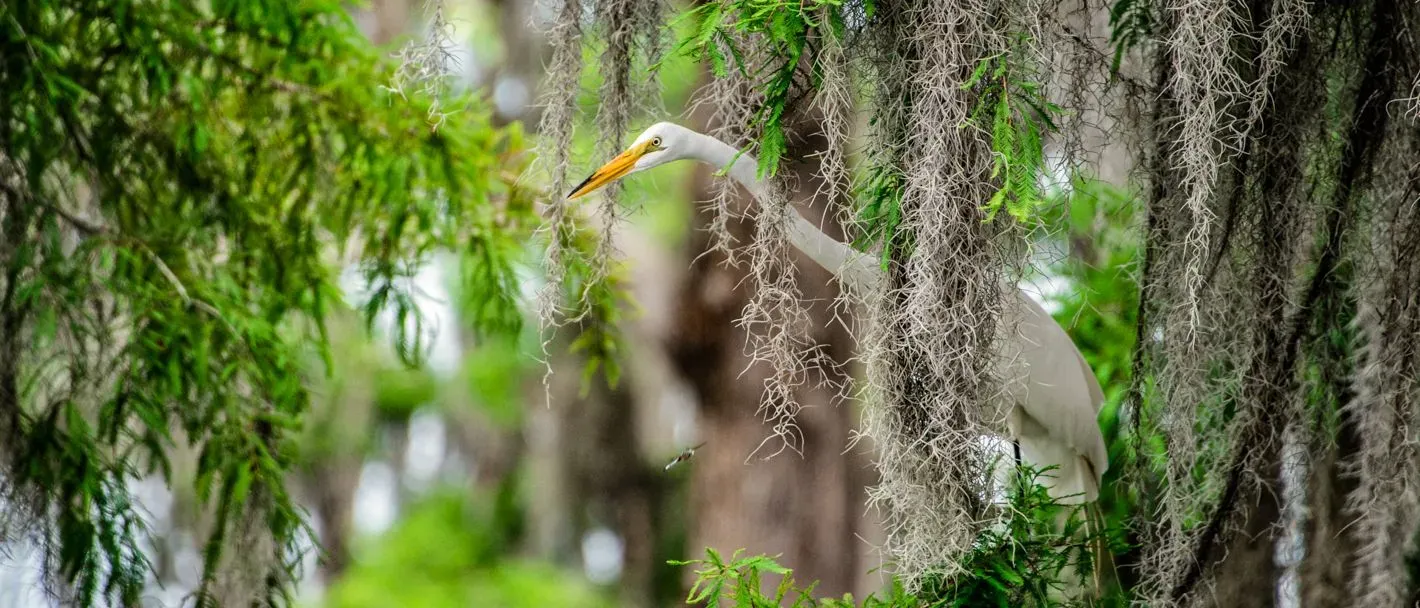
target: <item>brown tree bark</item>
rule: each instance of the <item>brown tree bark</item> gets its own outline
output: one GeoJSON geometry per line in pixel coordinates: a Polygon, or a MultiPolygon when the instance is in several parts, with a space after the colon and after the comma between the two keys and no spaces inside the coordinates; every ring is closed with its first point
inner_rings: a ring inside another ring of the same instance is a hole
{"type": "MultiPolygon", "coordinates": [[[[751,294],[745,268],[728,268],[722,254],[710,252],[713,237],[707,230],[715,212],[706,206],[696,205],[686,259],[695,260],[681,288],[671,344],[675,364],[698,396],[701,439],[707,443],[692,460],[691,519],[686,550],[691,558],[700,558],[708,546],[727,556],[739,548],[753,554],[777,555],[799,582],[820,581],[817,593],[824,596],[863,591],[859,580],[870,567],[865,556],[870,548],[858,535],[872,534],[865,520],[865,486],[871,482],[871,468],[860,450],[846,451],[857,416],[851,404],[834,405],[832,388],[803,388],[796,397],[806,406],[796,420],[802,432],[802,455],[787,451],[765,461],[759,456],[746,460],[772,432],[757,414],[768,369],[762,365],[747,366],[745,330],[734,323],[751,294]]],[[[796,252],[800,288],[810,307],[813,337],[838,363],[849,359],[853,345],[847,330],[832,321],[831,308],[836,292],[829,273],[796,252]]],[[[820,183],[809,166],[794,164],[789,168],[798,187],[791,200],[810,218],[822,217],[826,201],[814,199],[820,183]]],[[[712,169],[702,166],[696,172],[694,201],[711,199],[712,169]]],[[[753,240],[753,222],[731,220],[730,231],[739,243],[753,240]]],[[[824,144],[820,139],[811,139],[792,155],[807,159],[824,144]]],[[[734,202],[741,212],[749,208],[751,198],[742,189],[734,202]]],[[[695,127],[705,129],[708,118],[702,114],[692,119],[695,127]]],[[[838,226],[825,226],[826,231],[838,237],[838,226]]],[[[816,132],[811,126],[798,132],[816,132]]]]}
{"type": "MultiPolygon", "coordinates": [[[[1281,508],[1275,480],[1280,469],[1280,459],[1270,457],[1267,465],[1263,468],[1274,481],[1263,486],[1256,494],[1257,502],[1241,507],[1243,521],[1242,528],[1232,534],[1226,548],[1226,554],[1216,566],[1215,585],[1209,602],[1204,604],[1222,608],[1245,606],[1261,608],[1276,605],[1278,570],[1274,556],[1277,544],[1281,508]]],[[[1278,450],[1269,450],[1268,456],[1278,456],[1278,450]]]]}

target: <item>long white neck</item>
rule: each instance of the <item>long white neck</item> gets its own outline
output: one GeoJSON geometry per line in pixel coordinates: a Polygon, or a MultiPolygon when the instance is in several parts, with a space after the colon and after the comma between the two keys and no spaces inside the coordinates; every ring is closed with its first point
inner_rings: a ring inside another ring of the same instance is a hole
{"type": "MultiPolygon", "coordinates": [[[[877,292],[878,283],[882,280],[883,273],[870,257],[825,234],[790,206],[787,210],[789,218],[788,237],[792,244],[816,263],[836,276],[844,287],[860,296],[869,296],[877,292]]],[[[719,168],[728,167],[726,174],[750,191],[758,202],[769,197],[769,187],[757,174],[757,160],[749,154],[741,154],[733,147],[713,137],[687,130],[695,143],[687,155],[719,168]]]]}

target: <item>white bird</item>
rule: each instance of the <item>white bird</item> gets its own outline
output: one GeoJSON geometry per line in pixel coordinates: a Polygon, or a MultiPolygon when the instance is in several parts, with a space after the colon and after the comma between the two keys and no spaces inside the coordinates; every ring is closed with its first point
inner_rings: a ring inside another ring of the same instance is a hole
{"type": "MultiPolygon", "coordinates": [[[[1108,467],[1106,446],[1096,418],[1104,397],[1095,375],[1067,334],[1034,299],[1017,289],[1005,306],[1001,327],[1014,329],[999,353],[1005,394],[1012,406],[1004,413],[1009,437],[1018,447],[1020,458],[1036,467],[1058,467],[1042,476],[1041,483],[1062,504],[1080,504],[1097,500],[1102,477],[1108,467]]],[[[756,177],[756,159],[717,139],[671,123],[661,122],[646,129],[627,149],[601,167],[569,193],[568,199],[581,197],[627,175],[688,158],[726,169],[726,173],[759,198],[765,196],[766,184],[756,177]]],[[[838,278],[842,286],[858,294],[872,297],[886,276],[872,257],[828,236],[791,208],[788,235],[793,245],[838,278]]]]}

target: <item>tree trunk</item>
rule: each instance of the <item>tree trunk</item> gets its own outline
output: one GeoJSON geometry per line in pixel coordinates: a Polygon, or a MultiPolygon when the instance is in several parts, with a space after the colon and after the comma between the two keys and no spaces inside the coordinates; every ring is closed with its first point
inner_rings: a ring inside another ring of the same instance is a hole
{"type": "Polygon", "coordinates": [[[391,42],[397,37],[408,33],[410,22],[412,0],[372,0],[368,7],[353,11],[357,21],[368,38],[377,45],[383,45],[391,42]]]}
{"type": "MultiPolygon", "coordinates": [[[[621,567],[617,582],[621,606],[648,608],[657,604],[655,576],[667,556],[656,554],[665,524],[658,516],[664,509],[667,481],[642,452],[642,435],[661,431],[638,421],[640,410],[659,405],[632,390],[640,369],[629,363],[617,387],[608,387],[602,375],[595,376],[587,395],[581,396],[583,357],[567,354],[555,358],[549,404],[541,405],[541,393],[534,399],[527,430],[527,461],[530,473],[530,547],[536,556],[567,566],[585,567],[580,545],[587,533],[599,527],[613,531],[621,542],[621,567]]],[[[567,339],[577,334],[577,327],[569,326],[559,332],[567,339]]],[[[565,340],[550,348],[555,352],[566,352],[565,340]]],[[[630,351],[639,346],[628,344],[630,351]]]]}
{"type": "Polygon", "coordinates": [[[535,2],[524,0],[492,0],[498,11],[498,22],[505,55],[502,63],[497,65],[481,64],[477,66],[486,72],[482,74],[482,81],[473,84],[488,87],[494,92],[503,87],[507,92],[502,96],[494,94],[496,112],[493,120],[498,124],[519,119],[528,126],[539,124],[542,110],[532,99],[548,61],[550,48],[542,32],[533,26],[535,2]]]}
{"type": "Polygon", "coordinates": [[[1341,464],[1353,457],[1359,447],[1353,422],[1344,415],[1336,444],[1314,463],[1308,490],[1308,523],[1306,533],[1306,558],[1302,565],[1300,577],[1302,605],[1307,608],[1343,608],[1351,605],[1346,591],[1347,578],[1355,551],[1354,539],[1344,532],[1351,521],[1344,511],[1345,498],[1357,485],[1354,476],[1345,475],[1341,464]]]}
{"type": "MultiPolygon", "coordinates": [[[[662,505],[662,477],[658,476],[640,452],[640,430],[636,424],[636,410],[641,406],[629,390],[629,378],[623,378],[616,388],[608,388],[600,375],[596,376],[594,388],[586,399],[566,398],[555,412],[558,437],[556,475],[567,481],[569,487],[559,494],[564,501],[561,507],[552,507],[548,513],[572,517],[571,529],[556,527],[563,534],[571,533],[573,538],[548,536],[539,539],[543,545],[571,544],[574,548],[592,528],[605,527],[615,532],[622,542],[622,563],[618,583],[621,606],[647,608],[655,604],[656,547],[660,532],[655,515],[662,505]]],[[[579,374],[567,374],[562,389],[574,389],[581,381],[579,374]]],[[[578,371],[582,361],[578,358],[564,371],[578,371]]]]}
{"type": "MultiPolygon", "coordinates": [[[[1228,541],[1225,555],[1216,567],[1215,584],[1209,605],[1225,608],[1245,606],[1259,608],[1275,606],[1278,575],[1275,558],[1278,527],[1281,511],[1276,479],[1280,468],[1279,449],[1268,451],[1270,456],[1261,470],[1267,471],[1273,482],[1265,485],[1256,493],[1257,501],[1250,505],[1242,506],[1243,520],[1241,527],[1228,541]]],[[[1203,592],[1201,597],[1208,598],[1209,594],[1203,592]]]]}
{"type": "Polygon", "coordinates": [[[353,495],[358,484],[361,470],[361,460],[357,457],[333,456],[314,463],[305,485],[314,504],[314,510],[319,519],[318,537],[326,554],[319,567],[321,579],[326,585],[333,585],[351,564],[352,559],[350,538],[353,521],[353,495]]]}

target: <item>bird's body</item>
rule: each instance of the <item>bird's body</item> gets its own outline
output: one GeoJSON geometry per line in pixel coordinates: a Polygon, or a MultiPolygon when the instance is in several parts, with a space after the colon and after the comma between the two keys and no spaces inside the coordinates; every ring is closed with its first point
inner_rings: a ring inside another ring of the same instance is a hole
{"type": "MultiPolygon", "coordinates": [[[[1094,374],[1064,330],[1030,296],[1018,290],[1007,300],[1000,328],[1014,333],[1003,337],[998,364],[1009,406],[1004,414],[1007,435],[1018,445],[1022,459],[1039,468],[1058,467],[1041,480],[1053,497],[1066,504],[1095,501],[1107,465],[1107,451],[1096,418],[1104,398],[1094,374]]],[[[693,159],[718,167],[761,199],[766,193],[766,184],[757,178],[755,160],[719,140],[664,121],[649,128],[624,152],[602,167],[568,195],[577,198],[628,174],[678,160],[693,159]]],[[[843,287],[862,296],[873,297],[886,276],[872,258],[828,236],[794,210],[788,210],[788,235],[792,244],[817,264],[833,273],[843,287]]]]}
{"type": "Polygon", "coordinates": [[[1015,404],[1005,414],[1009,436],[1020,446],[1022,459],[1038,467],[1055,466],[1048,486],[1052,495],[1065,505],[1093,501],[1097,498],[1102,477],[1108,466],[1107,448],[1097,422],[1098,411],[1103,402],[1103,393],[1093,372],[1062,327],[1033,299],[1017,289],[1012,302],[1006,304],[1000,327],[1015,334],[1003,340],[998,367],[1005,385],[1006,403],[1015,404]]]}

